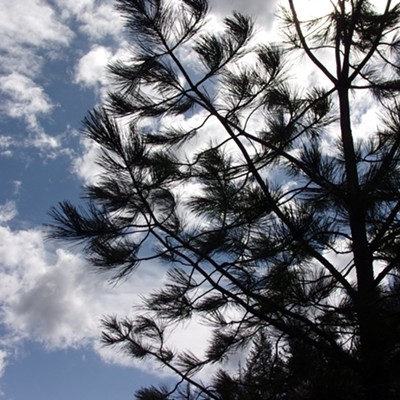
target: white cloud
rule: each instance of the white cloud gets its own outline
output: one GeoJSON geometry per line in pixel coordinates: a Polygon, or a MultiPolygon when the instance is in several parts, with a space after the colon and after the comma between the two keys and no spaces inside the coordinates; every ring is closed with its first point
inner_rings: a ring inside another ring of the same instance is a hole
{"type": "Polygon", "coordinates": [[[57,0],[57,3],[61,10],[61,14],[64,19],[75,18],[79,23],[79,30],[89,36],[89,38],[98,40],[109,35],[115,37],[121,33],[121,29],[123,25],[122,21],[115,9],[115,2],[111,0],[102,1],[86,0],[57,0]]]}
{"type": "Polygon", "coordinates": [[[123,26],[121,18],[114,8],[114,2],[110,3],[103,3],[84,13],[79,18],[82,24],[81,30],[93,39],[99,39],[108,35],[116,37],[120,34],[123,26]]]}
{"type": "Polygon", "coordinates": [[[97,335],[99,311],[99,299],[104,299],[104,292],[99,296],[95,296],[96,290],[102,291],[95,276],[91,276],[82,258],[70,252],[59,249],[52,252],[47,249],[43,240],[42,233],[38,230],[23,230],[14,232],[5,227],[0,227],[0,239],[1,279],[5,284],[5,289],[0,297],[1,303],[6,305],[3,309],[3,322],[10,332],[17,337],[40,341],[52,348],[61,348],[83,344],[97,335]]]}
{"type": "MultiPolygon", "coordinates": [[[[44,241],[42,232],[36,229],[13,231],[8,227],[0,226],[0,279],[2,286],[0,293],[0,323],[6,332],[0,340],[0,376],[8,358],[12,357],[19,345],[27,341],[37,342],[50,349],[78,348],[82,346],[91,347],[105,362],[142,368],[149,372],[160,373],[152,363],[135,361],[114,349],[106,348],[100,345],[101,320],[105,315],[131,316],[135,314],[133,307],[141,302],[140,297],[161,286],[164,282],[166,269],[155,263],[144,264],[132,277],[114,286],[108,284],[109,275],[95,273],[87,264],[76,249],[72,251],[55,247],[50,243],[44,241]]],[[[189,324],[177,327],[169,339],[171,346],[177,349],[189,349],[201,355],[206,346],[208,329],[196,320],[189,324]]]]}
{"type": "Polygon", "coordinates": [[[16,0],[12,1],[4,0],[0,0],[0,9],[2,10],[0,18],[0,35],[2,39],[0,46],[4,48],[11,48],[17,45],[26,45],[40,47],[44,47],[50,44],[68,44],[73,35],[69,28],[58,21],[54,11],[45,1],[37,0],[16,0]]]}
{"type": "Polygon", "coordinates": [[[39,121],[40,117],[50,114],[54,106],[42,87],[37,84],[29,77],[16,72],[14,72],[8,75],[0,77],[0,92],[3,96],[3,102],[0,106],[0,113],[11,118],[24,120],[29,130],[34,135],[25,139],[18,143],[9,136],[2,136],[0,140],[0,148],[8,149],[14,145],[32,146],[46,151],[55,149],[60,146],[58,139],[45,133],[39,121]]]}
{"type": "Polygon", "coordinates": [[[106,83],[106,68],[112,56],[112,54],[109,48],[102,46],[94,46],[91,50],[80,59],[76,69],[75,82],[83,85],[89,87],[94,87],[106,83]]]}
{"type": "Polygon", "coordinates": [[[73,165],[73,172],[86,184],[93,184],[97,181],[98,177],[101,172],[101,168],[99,166],[96,162],[97,158],[99,154],[98,147],[93,141],[87,139],[83,139],[81,143],[84,150],[82,155],[74,160],[73,165]]]}
{"type": "Polygon", "coordinates": [[[13,151],[11,149],[12,146],[15,145],[15,142],[11,136],[5,135],[0,135],[0,154],[5,157],[9,157],[13,155],[13,151]]]}
{"type": "Polygon", "coordinates": [[[274,18],[274,14],[276,10],[275,6],[278,0],[254,0],[250,1],[236,0],[217,0],[209,2],[211,11],[212,12],[217,14],[219,18],[223,17],[223,18],[231,16],[233,11],[237,11],[244,15],[249,16],[256,21],[257,24],[265,29],[269,28],[274,18]]]}
{"type": "Polygon", "coordinates": [[[73,16],[79,15],[83,12],[94,7],[94,0],[56,0],[57,5],[59,6],[64,14],[64,17],[71,17],[71,15],[75,15],[73,16]]]}
{"type": "Polygon", "coordinates": [[[34,278],[32,283],[25,282],[23,291],[19,290],[12,307],[12,312],[8,316],[8,323],[22,335],[31,339],[36,336],[48,346],[55,348],[63,348],[83,344],[88,340],[93,338],[98,323],[90,311],[94,307],[92,294],[88,287],[89,282],[84,275],[83,261],[74,255],[59,249],[56,254],[57,258],[55,265],[42,264],[43,268],[34,278]],[[88,301],[91,306],[86,306],[88,301]]]}
{"type": "Polygon", "coordinates": [[[18,213],[15,202],[11,201],[9,201],[4,204],[0,206],[0,224],[2,224],[10,221],[17,216],[18,213]]]}
{"type": "Polygon", "coordinates": [[[8,355],[7,351],[1,350],[0,351],[0,379],[3,375],[7,364],[7,359],[8,355]]]}
{"type": "Polygon", "coordinates": [[[13,73],[6,76],[0,77],[0,90],[6,98],[5,102],[1,106],[0,111],[10,117],[15,118],[23,118],[31,129],[35,130],[38,126],[37,116],[47,114],[52,110],[53,106],[49,98],[41,87],[28,77],[18,73],[13,73]]]}
{"type": "Polygon", "coordinates": [[[114,53],[110,47],[95,45],[83,56],[79,60],[75,68],[74,83],[78,84],[86,88],[94,89],[100,101],[103,102],[107,95],[107,91],[110,87],[110,74],[108,70],[108,66],[114,59],[123,59],[127,56],[126,43],[122,41],[119,48],[114,51],[114,53]]]}
{"type": "Polygon", "coordinates": [[[0,141],[1,156],[13,156],[13,147],[35,147],[41,150],[45,156],[55,157],[54,150],[60,146],[59,140],[47,134],[39,121],[40,117],[47,116],[53,111],[54,105],[42,85],[36,82],[45,62],[57,56],[62,48],[69,45],[74,34],[70,28],[62,22],[54,7],[44,0],[15,0],[11,2],[4,0],[0,0],[0,35],[2,39],[0,43],[0,93],[2,100],[0,107],[0,113],[10,118],[23,120],[27,126],[29,135],[23,138],[13,139],[9,136],[3,135],[0,141]]]}
{"type": "Polygon", "coordinates": [[[33,47],[20,46],[16,44],[6,49],[1,49],[1,43],[0,46],[0,50],[6,50],[0,52],[0,70],[3,76],[13,73],[18,73],[33,78],[39,75],[42,69],[44,61],[43,57],[36,53],[36,49],[33,47]]]}
{"type": "MultiPolygon", "coordinates": [[[[136,274],[134,279],[121,283],[115,287],[108,284],[108,275],[96,274],[77,252],[53,247],[43,239],[42,232],[37,229],[13,231],[8,227],[0,226],[0,280],[2,284],[0,295],[0,322],[10,335],[2,338],[2,344],[16,346],[24,340],[38,341],[50,349],[74,347],[85,345],[93,346],[102,356],[107,357],[107,353],[98,343],[101,331],[100,321],[104,316],[109,314],[122,316],[132,314],[132,305],[139,302],[139,295],[148,293],[152,287],[163,280],[163,272],[158,265],[149,265],[136,274]]],[[[115,357],[112,361],[127,363],[127,359],[115,357]]],[[[0,350],[0,373],[3,360],[0,350]]]]}

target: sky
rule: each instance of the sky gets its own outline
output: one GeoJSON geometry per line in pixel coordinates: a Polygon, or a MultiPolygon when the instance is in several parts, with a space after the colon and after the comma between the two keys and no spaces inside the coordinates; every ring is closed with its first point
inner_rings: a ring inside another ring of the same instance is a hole
{"type": "MultiPolygon", "coordinates": [[[[78,203],[82,184],[93,179],[96,171],[93,161],[93,149],[81,136],[81,123],[87,111],[103,100],[109,83],[106,71],[107,63],[125,51],[128,45],[120,16],[114,10],[113,0],[0,0],[0,146],[0,398],[7,400],[65,400],[116,400],[131,399],[139,387],[170,381],[171,377],[147,364],[134,364],[119,353],[101,346],[99,340],[101,332],[100,319],[106,315],[129,315],[134,304],[156,284],[162,282],[165,271],[159,265],[149,265],[128,280],[112,286],[107,276],[96,274],[85,261],[77,249],[58,242],[50,242],[44,238],[44,224],[49,223],[48,210],[64,199],[78,203]]],[[[211,0],[212,15],[227,16],[233,9],[259,16],[259,23],[269,27],[272,21],[274,1],[211,0]]],[[[183,331],[176,336],[181,344],[192,343],[195,336],[199,348],[206,342],[201,327],[194,332],[183,331]]]]}
{"type": "MultiPolygon", "coordinates": [[[[101,319],[106,315],[128,315],[144,295],[163,282],[165,271],[161,265],[147,265],[127,280],[112,286],[107,276],[96,274],[76,248],[46,240],[44,224],[49,223],[48,209],[66,199],[78,204],[82,185],[94,179],[96,172],[93,147],[81,137],[81,123],[87,111],[103,100],[109,84],[106,68],[108,62],[124,53],[129,46],[120,16],[114,11],[113,0],[0,0],[0,136],[0,399],[11,400],[65,400],[120,400],[133,398],[133,392],[143,386],[171,382],[172,377],[148,364],[133,363],[121,354],[100,345],[101,319]]],[[[218,18],[226,16],[235,10],[257,17],[260,30],[269,31],[273,25],[277,0],[210,0],[211,13],[218,18]]],[[[197,326],[195,330],[188,327],[176,333],[176,342],[193,350],[205,348],[205,327],[197,326]]],[[[300,8],[309,9],[320,1],[296,0],[300,8]]],[[[368,119],[368,113],[364,111],[362,117],[368,119]]]]}

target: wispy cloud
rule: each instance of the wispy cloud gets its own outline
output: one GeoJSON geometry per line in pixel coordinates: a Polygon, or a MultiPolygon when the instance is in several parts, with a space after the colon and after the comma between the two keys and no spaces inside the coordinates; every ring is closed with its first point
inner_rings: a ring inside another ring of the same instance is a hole
{"type": "Polygon", "coordinates": [[[10,221],[17,216],[18,213],[17,210],[15,202],[11,201],[9,201],[4,204],[0,206],[0,224],[2,224],[10,221]]]}
{"type": "MultiPolygon", "coordinates": [[[[8,355],[7,351],[4,350],[0,350],[0,378],[2,377],[5,371],[5,370],[7,363],[7,359],[8,355]]],[[[1,392],[0,394],[1,396],[1,392]]]]}
{"type": "Polygon", "coordinates": [[[9,75],[0,77],[0,91],[5,99],[4,103],[0,106],[0,111],[10,117],[15,118],[20,118],[24,119],[29,127],[34,131],[38,130],[39,123],[37,119],[39,115],[47,114],[52,110],[53,106],[50,99],[41,87],[36,84],[33,80],[28,77],[18,73],[13,73],[9,75]]]}
{"type": "Polygon", "coordinates": [[[55,150],[60,144],[58,139],[47,134],[40,123],[39,118],[50,114],[54,106],[50,99],[41,86],[37,85],[31,78],[16,72],[7,75],[0,77],[0,93],[4,99],[0,107],[0,113],[14,119],[20,119],[24,121],[28,130],[31,134],[22,140],[16,141],[9,136],[4,136],[0,142],[0,147],[11,147],[11,145],[18,147],[25,146],[32,146],[44,150],[55,150]]]}

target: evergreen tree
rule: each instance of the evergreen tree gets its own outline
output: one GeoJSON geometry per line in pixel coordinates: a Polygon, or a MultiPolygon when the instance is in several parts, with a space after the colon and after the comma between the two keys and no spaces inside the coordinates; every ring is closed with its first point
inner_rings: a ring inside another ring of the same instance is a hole
{"type": "MultiPolygon", "coordinates": [[[[360,384],[359,399],[394,399],[400,396],[396,381],[399,362],[398,327],[398,291],[392,289],[399,273],[400,207],[399,33],[400,5],[386,0],[379,10],[368,0],[331,0],[331,13],[305,22],[299,18],[294,0],[282,12],[286,42],[280,45],[254,43],[252,20],[236,12],[225,20],[225,31],[214,33],[207,30],[206,17],[208,9],[207,0],[117,0],[117,7],[124,16],[132,44],[131,59],[116,61],[110,67],[115,85],[105,105],[90,112],[85,121],[85,135],[97,143],[100,151],[97,161],[102,170],[97,182],[84,188],[85,210],[64,201],[50,212],[54,219],[50,236],[82,243],[89,259],[98,269],[113,270],[117,279],[132,273],[141,263],[160,260],[169,265],[169,283],[144,299],[146,312],[134,319],[108,318],[105,322],[104,343],[120,346],[134,358],[157,360],[207,398],[220,398],[213,388],[196,379],[196,372],[206,364],[217,363],[252,342],[260,330],[266,331],[273,348],[287,348],[293,374],[303,373],[304,391],[314,392],[322,375],[298,362],[314,353],[316,369],[324,363],[333,368],[324,379],[334,380],[333,371],[341,371],[360,384]],[[205,357],[169,349],[164,338],[170,326],[195,315],[204,317],[214,330],[205,357]],[[289,64],[295,54],[302,54],[326,80],[317,87],[292,85],[297,69],[289,64]],[[378,126],[363,126],[363,136],[359,141],[354,138],[355,112],[366,95],[382,115],[378,126]]],[[[328,398],[326,391],[319,398],[328,398]]]]}
{"type": "MultiPolygon", "coordinates": [[[[287,384],[291,378],[288,373],[285,363],[279,356],[272,351],[271,345],[265,336],[264,332],[260,332],[256,337],[247,358],[246,363],[244,368],[239,368],[236,374],[232,375],[221,369],[218,371],[209,388],[210,392],[214,394],[216,398],[223,400],[268,400],[285,398],[289,398],[289,387],[287,384]]],[[[184,391],[169,390],[165,387],[157,388],[153,387],[140,389],[136,394],[136,400],[150,400],[154,399],[173,400],[210,399],[200,390],[193,387],[187,386],[184,391]]]]}
{"type": "MultiPolygon", "coordinates": [[[[283,349],[278,353],[274,352],[264,332],[261,332],[255,339],[246,361],[244,368],[239,368],[235,374],[229,373],[223,369],[219,370],[212,382],[210,389],[217,399],[224,400],[316,400],[325,399],[357,400],[362,398],[362,384],[359,376],[350,369],[325,355],[306,343],[302,343],[297,340],[290,340],[289,348],[283,349]],[[279,354],[285,354],[284,358],[279,354]]],[[[136,395],[136,400],[151,400],[155,399],[172,400],[210,399],[208,395],[203,395],[202,391],[195,388],[186,387],[186,391],[177,391],[173,387],[170,391],[165,387],[159,388],[152,387],[139,390],[136,395]]]]}
{"type": "Polygon", "coordinates": [[[274,351],[265,334],[262,330],[256,337],[250,352],[247,357],[245,367],[237,372],[235,377],[229,376],[225,371],[220,371],[213,383],[213,387],[222,400],[234,399],[241,400],[249,400],[253,399],[268,400],[285,398],[289,393],[289,387],[290,381],[287,366],[283,359],[274,351]]]}

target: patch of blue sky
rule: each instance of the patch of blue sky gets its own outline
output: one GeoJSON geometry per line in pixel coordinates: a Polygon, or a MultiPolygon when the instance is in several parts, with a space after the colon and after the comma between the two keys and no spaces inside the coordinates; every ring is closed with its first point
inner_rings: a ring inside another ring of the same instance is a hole
{"type": "MultiPolygon", "coordinates": [[[[123,400],[132,399],[135,391],[140,387],[155,384],[153,376],[141,370],[127,367],[108,364],[101,360],[98,355],[87,349],[82,348],[53,351],[43,351],[42,347],[33,341],[26,344],[14,361],[8,365],[0,384],[0,389],[3,393],[3,398],[7,400],[21,400],[25,399],[36,400],[54,399],[61,400],[87,400],[91,399],[102,400],[123,400]]],[[[157,378],[157,383],[169,384],[169,379],[157,378]]]]}

